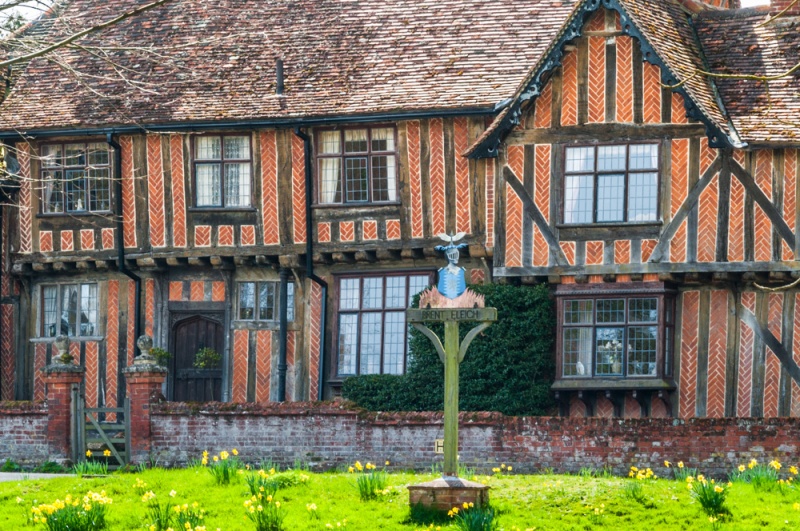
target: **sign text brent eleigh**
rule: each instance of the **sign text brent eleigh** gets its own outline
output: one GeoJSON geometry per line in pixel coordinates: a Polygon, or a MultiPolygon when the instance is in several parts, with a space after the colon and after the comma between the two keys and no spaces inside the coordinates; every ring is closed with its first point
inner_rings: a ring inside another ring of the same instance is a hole
{"type": "Polygon", "coordinates": [[[412,309],[408,311],[408,318],[409,322],[442,321],[450,320],[455,321],[492,321],[496,320],[496,309],[492,308],[469,308],[465,309],[441,308],[435,309],[412,309]]]}

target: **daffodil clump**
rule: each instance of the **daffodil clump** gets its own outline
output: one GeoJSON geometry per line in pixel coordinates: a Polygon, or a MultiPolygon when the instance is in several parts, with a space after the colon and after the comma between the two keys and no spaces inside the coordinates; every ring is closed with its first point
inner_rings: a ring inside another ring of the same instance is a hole
{"type": "Polygon", "coordinates": [[[133,490],[136,495],[140,497],[144,495],[149,489],[147,487],[147,483],[142,480],[142,479],[137,477],[133,485],[133,490]]]}
{"type": "Polygon", "coordinates": [[[209,455],[208,451],[204,451],[202,455],[201,464],[208,467],[209,471],[212,475],[218,485],[229,485],[239,474],[243,473],[244,465],[238,457],[238,450],[234,447],[230,453],[225,450],[221,451],[218,455],[213,455],[209,462],[209,455]]]}
{"type": "Polygon", "coordinates": [[[63,500],[57,499],[51,504],[44,504],[31,508],[34,523],[41,524],[49,531],[96,531],[106,529],[106,513],[108,505],[112,504],[112,499],[106,495],[105,490],[98,493],[90,491],[84,496],[74,498],[68,494],[63,500]]]}
{"type": "Polygon", "coordinates": [[[244,502],[245,512],[246,517],[254,523],[256,531],[284,531],[283,522],[286,516],[286,511],[281,507],[281,503],[273,498],[271,495],[264,496],[259,493],[244,502]]]}
{"type": "Polygon", "coordinates": [[[686,479],[686,484],[691,496],[700,504],[704,512],[711,517],[717,517],[730,514],[730,512],[725,505],[726,498],[730,487],[733,483],[716,483],[714,479],[708,480],[701,474],[695,476],[688,476],[686,479]]]}
{"type": "Polygon", "coordinates": [[[260,493],[265,496],[270,495],[274,496],[278,490],[295,486],[307,483],[310,478],[309,475],[292,470],[277,473],[274,467],[268,470],[260,469],[246,473],[245,480],[250,490],[251,495],[255,495],[260,493]]]}
{"type": "MultiPolygon", "coordinates": [[[[161,502],[156,494],[151,490],[146,492],[142,495],[141,500],[146,506],[146,513],[147,527],[149,531],[167,531],[171,528],[173,517],[171,510],[172,503],[169,499],[161,502]]],[[[177,493],[173,489],[169,494],[169,498],[174,498],[177,493]]]]}
{"type": "MultiPolygon", "coordinates": [[[[147,527],[148,531],[206,531],[203,522],[206,512],[197,502],[179,504],[175,504],[174,499],[177,495],[177,491],[171,490],[168,499],[161,503],[154,491],[148,491],[143,494],[141,500],[147,507],[146,513],[148,522],[147,527]]],[[[147,485],[136,478],[140,489],[147,485]]]]}
{"type": "Polygon", "coordinates": [[[499,467],[492,468],[492,472],[496,475],[501,476],[505,474],[509,474],[512,472],[513,468],[512,466],[506,466],[505,464],[501,464],[501,466],[499,467]]]}
{"type": "Polygon", "coordinates": [[[343,528],[347,526],[347,521],[345,518],[344,520],[335,522],[336,523],[330,523],[330,522],[325,524],[326,529],[338,529],[343,528]]]}
{"type": "Polygon", "coordinates": [[[751,459],[747,464],[740,464],[737,468],[729,474],[729,479],[733,482],[743,482],[750,483],[755,490],[764,491],[769,491],[775,488],[782,489],[793,484],[797,480],[798,472],[797,466],[789,466],[787,470],[782,473],[783,465],[777,459],[773,460],[766,464],[760,463],[755,459],[751,459]],[[785,477],[780,477],[783,473],[785,477]]]}
{"type": "Polygon", "coordinates": [[[683,462],[684,461],[679,461],[673,465],[670,461],[664,461],[664,466],[667,468],[672,470],[674,478],[675,479],[682,482],[686,480],[687,477],[697,475],[697,468],[692,468],[686,467],[683,462]]]}
{"type": "MultiPolygon", "coordinates": [[[[391,490],[387,488],[388,476],[385,470],[378,470],[376,466],[369,461],[363,466],[360,461],[356,461],[353,465],[348,468],[348,472],[357,475],[357,485],[361,501],[366,501],[376,499],[381,496],[387,495],[391,490]]],[[[390,462],[386,461],[387,467],[390,462]]]]}
{"type": "Polygon", "coordinates": [[[495,519],[494,509],[487,507],[475,506],[473,502],[463,502],[461,506],[455,506],[446,513],[452,520],[453,526],[460,531],[493,531],[498,529],[498,523],[495,519]]]}
{"type": "Polygon", "coordinates": [[[631,466],[629,472],[628,477],[641,481],[643,480],[656,479],[658,476],[649,468],[643,468],[641,469],[635,466],[631,466]]]}
{"type": "Polygon", "coordinates": [[[595,525],[602,525],[603,521],[605,517],[605,504],[601,504],[598,506],[594,506],[587,505],[589,522],[595,525]]]}

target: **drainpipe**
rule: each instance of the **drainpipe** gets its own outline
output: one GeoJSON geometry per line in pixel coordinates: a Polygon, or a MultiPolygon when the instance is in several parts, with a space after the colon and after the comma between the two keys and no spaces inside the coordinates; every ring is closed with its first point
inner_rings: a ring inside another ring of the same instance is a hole
{"type": "Polygon", "coordinates": [[[277,402],[284,402],[286,398],[287,355],[288,333],[288,282],[291,271],[287,268],[281,268],[279,274],[280,281],[279,294],[279,306],[280,310],[279,323],[279,346],[278,378],[277,402]]]}
{"type": "Polygon", "coordinates": [[[305,196],[306,228],[306,276],[314,282],[320,285],[322,290],[321,301],[320,330],[320,355],[318,371],[319,378],[318,383],[318,393],[317,400],[323,400],[324,365],[326,356],[325,330],[326,326],[326,306],[328,290],[328,283],[314,273],[313,256],[313,233],[312,228],[313,218],[312,214],[313,182],[313,177],[311,138],[302,131],[300,127],[296,127],[293,132],[304,142],[305,168],[305,185],[306,191],[305,196]]]}
{"type": "Polygon", "coordinates": [[[140,306],[141,298],[141,278],[128,269],[125,259],[123,229],[124,231],[123,216],[122,187],[122,148],[113,138],[112,133],[107,133],[106,142],[114,151],[115,198],[116,222],[116,232],[115,236],[117,251],[117,263],[118,271],[124,274],[135,282],[135,291],[134,306],[135,310],[134,321],[134,345],[140,334],[141,328],[141,310],[140,306]]]}

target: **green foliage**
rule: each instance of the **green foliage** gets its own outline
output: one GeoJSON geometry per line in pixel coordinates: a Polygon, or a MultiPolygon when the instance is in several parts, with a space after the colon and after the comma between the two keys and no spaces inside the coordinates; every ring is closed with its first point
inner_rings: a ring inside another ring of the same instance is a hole
{"type": "Polygon", "coordinates": [[[460,531],[494,531],[498,529],[498,522],[495,518],[495,511],[490,507],[480,507],[465,503],[463,507],[455,507],[447,513],[452,519],[454,527],[460,531]]]}
{"type": "Polygon", "coordinates": [[[52,461],[47,461],[34,468],[34,472],[41,473],[59,474],[67,472],[67,469],[59,463],[52,461]]]}
{"type": "Polygon", "coordinates": [[[108,474],[108,466],[106,462],[96,461],[83,461],[73,465],[72,472],[79,477],[87,476],[106,475],[108,474]]]}
{"type": "Polygon", "coordinates": [[[98,531],[106,529],[106,518],[107,506],[112,503],[111,499],[105,495],[105,490],[98,494],[90,491],[81,498],[73,498],[68,494],[63,500],[59,499],[51,504],[44,504],[32,508],[34,523],[41,523],[47,531],[98,531]]]}
{"type": "Polygon", "coordinates": [[[195,355],[195,358],[193,364],[194,368],[201,369],[214,369],[220,366],[222,359],[221,355],[215,350],[208,347],[200,349],[195,355]]]}
{"type": "MultiPolygon", "coordinates": [[[[486,305],[498,309],[498,321],[473,341],[460,368],[459,409],[463,411],[497,411],[509,415],[543,415],[551,413],[554,405],[550,388],[554,375],[553,349],[555,324],[554,306],[546,286],[526,287],[493,284],[470,286],[473,290],[486,296],[486,305]]],[[[367,409],[377,411],[437,411],[443,409],[444,369],[436,351],[429,339],[412,328],[407,372],[404,376],[386,375],[367,375],[348,378],[344,381],[342,392],[344,397],[367,409]]],[[[443,339],[443,325],[432,324],[430,328],[443,339]]],[[[472,327],[462,323],[460,333],[462,339],[472,327]]]]}
{"type": "Polygon", "coordinates": [[[387,494],[388,474],[383,470],[378,470],[376,466],[368,462],[363,467],[358,460],[354,465],[348,469],[350,473],[355,473],[357,477],[356,482],[361,501],[367,501],[377,499],[381,496],[387,494]]]}
{"type": "Polygon", "coordinates": [[[245,501],[245,510],[246,517],[254,523],[256,531],[284,531],[283,523],[286,517],[286,511],[281,508],[281,503],[270,496],[265,496],[258,494],[245,501]]]}
{"type": "Polygon", "coordinates": [[[0,472],[18,472],[22,471],[22,467],[17,463],[11,459],[7,459],[0,468],[0,472]]]}
{"type": "Polygon", "coordinates": [[[728,491],[728,485],[716,484],[713,480],[709,481],[700,475],[694,480],[690,480],[688,484],[691,496],[700,504],[704,512],[709,516],[714,517],[719,515],[730,514],[730,511],[725,507],[725,503],[728,491]]]}
{"type": "Polygon", "coordinates": [[[163,367],[168,367],[170,361],[172,356],[167,350],[159,347],[155,347],[150,350],[150,355],[154,357],[157,364],[163,367]]]}
{"type": "Polygon", "coordinates": [[[234,448],[232,456],[229,452],[222,450],[218,456],[213,456],[213,460],[209,464],[209,471],[218,485],[225,485],[229,484],[237,477],[239,470],[244,468],[243,462],[237,457],[238,453],[234,448]]]}

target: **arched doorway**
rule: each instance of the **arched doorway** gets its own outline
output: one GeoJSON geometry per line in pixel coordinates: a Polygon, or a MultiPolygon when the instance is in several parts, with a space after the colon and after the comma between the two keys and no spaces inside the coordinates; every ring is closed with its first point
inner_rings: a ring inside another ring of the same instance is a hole
{"type": "Polygon", "coordinates": [[[222,367],[211,369],[198,369],[194,367],[195,354],[202,348],[212,348],[222,355],[224,348],[224,328],[222,322],[200,315],[194,315],[178,321],[172,326],[171,343],[173,356],[170,373],[172,377],[169,392],[171,401],[194,401],[198,402],[217,401],[221,400],[222,382],[222,367]]]}

